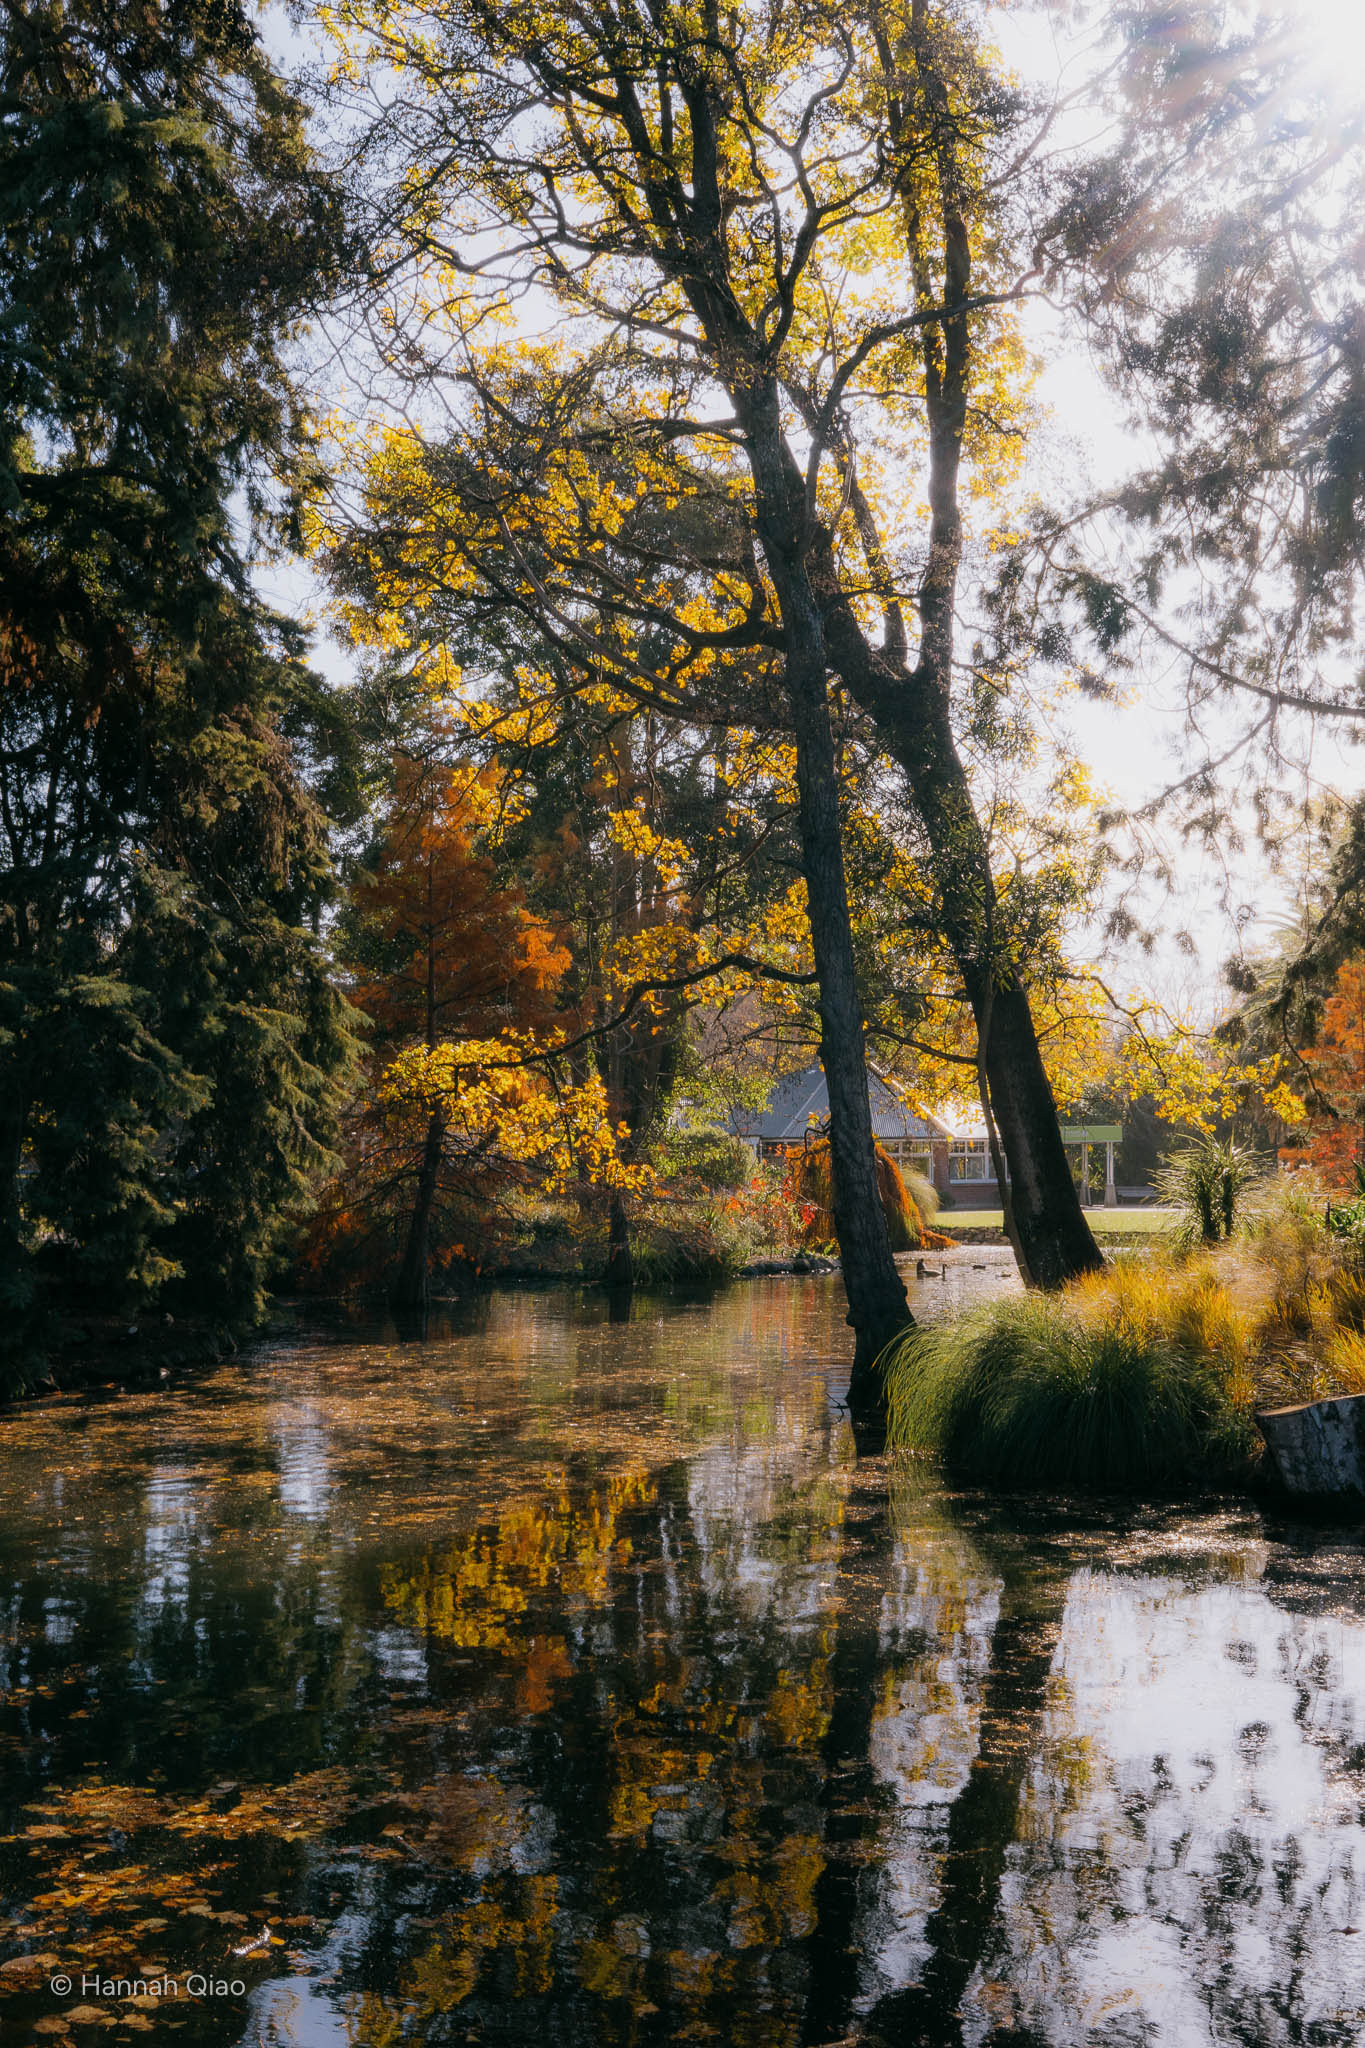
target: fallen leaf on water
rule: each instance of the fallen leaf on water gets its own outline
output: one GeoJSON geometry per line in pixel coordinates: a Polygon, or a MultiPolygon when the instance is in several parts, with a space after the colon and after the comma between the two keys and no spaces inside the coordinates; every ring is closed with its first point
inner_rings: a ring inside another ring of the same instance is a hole
{"type": "Polygon", "coordinates": [[[28,1987],[37,1985],[42,1979],[42,1967],[37,1956],[27,1955],[13,1958],[0,1965],[0,1988],[28,1987]]]}
{"type": "Polygon", "coordinates": [[[238,1958],[250,1956],[264,1951],[278,1938],[273,1936],[270,1927],[265,1927],[260,1934],[243,1944],[232,1947],[231,1954],[238,1958]]]}

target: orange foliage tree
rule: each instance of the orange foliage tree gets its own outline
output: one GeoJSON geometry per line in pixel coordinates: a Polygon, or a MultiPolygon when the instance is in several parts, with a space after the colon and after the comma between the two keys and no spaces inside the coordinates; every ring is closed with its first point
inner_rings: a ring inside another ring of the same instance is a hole
{"type": "Polygon", "coordinates": [[[321,1240],[353,1237],[358,1215],[391,1252],[395,1229],[403,1241],[390,1291],[395,1307],[418,1307],[427,1299],[434,1215],[443,1194],[469,1198],[495,1170],[496,1132],[451,1147],[452,1108],[439,1092],[383,1085],[394,1060],[417,1047],[432,1052],[452,1039],[485,1041],[558,1029],[556,996],[570,957],[553,930],[529,911],[522,890],[477,849],[478,835],[497,797],[488,774],[434,760],[399,757],[380,836],[366,873],[352,889],[339,950],[353,978],[353,998],[372,1020],[373,1048],[366,1088],[356,1106],[347,1169],[322,1215],[321,1240]]]}
{"type": "Polygon", "coordinates": [[[400,757],[383,832],[368,873],[352,890],[344,956],[356,979],[354,997],[374,1023],[377,1045],[386,1050],[462,1037],[491,1037],[505,1029],[549,1029],[569,954],[557,935],[528,909],[523,891],[474,847],[477,835],[497,797],[490,773],[400,757]]]}
{"type": "Polygon", "coordinates": [[[1312,1078],[1307,1157],[1331,1185],[1344,1188],[1352,1183],[1356,1166],[1365,1166],[1365,955],[1349,957],[1338,970],[1331,994],[1326,1002],[1316,1043],[1302,1054],[1312,1078]]]}

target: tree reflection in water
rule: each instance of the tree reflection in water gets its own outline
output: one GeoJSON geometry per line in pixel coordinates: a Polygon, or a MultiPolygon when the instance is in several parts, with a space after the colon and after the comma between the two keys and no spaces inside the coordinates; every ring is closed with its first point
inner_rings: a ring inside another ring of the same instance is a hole
{"type": "MultiPolygon", "coordinates": [[[[1342,2043],[1360,2038],[1364,1636],[1359,1549],[1310,1547],[1248,1514],[1039,1510],[948,1494],[926,1473],[858,1459],[836,1395],[846,1332],[831,1284],[776,1280],[685,1303],[636,1296],[624,1321],[590,1299],[506,1294],[418,1347],[377,1340],[283,1348],[163,1398],[60,1403],[11,1415],[0,1515],[6,1704],[0,1734],[4,1890],[16,1930],[0,1985],[17,2031],[53,2015],[40,1967],[211,1969],[270,1927],[273,1939],[239,1963],[244,1996],[176,2007],[182,2043],[653,2043],[709,2039],[774,2048],[841,2040],[889,2043],[1342,2043]]],[[[152,2008],[111,2007],[114,2040],[133,2040],[152,2008]]]]}

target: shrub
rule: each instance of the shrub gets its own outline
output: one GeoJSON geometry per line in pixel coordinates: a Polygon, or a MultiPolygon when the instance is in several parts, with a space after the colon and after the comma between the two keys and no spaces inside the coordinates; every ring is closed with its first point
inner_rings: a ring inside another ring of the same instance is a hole
{"type": "MultiPolygon", "coordinates": [[[[879,1143],[875,1147],[877,1181],[893,1252],[918,1249],[930,1242],[945,1242],[926,1229],[926,1220],[938,1212],[938,1195],[926,1178],[912,1169],[904,1172],[879,1143]]],[[[807,1240],[823,1244],[834,1239],[833,1190],[829,1139],[821,1138],[789,1151],[786,1187],[790,1198],[803,1216],[807,1240]]]]}
{"type": "Polygon", "coordinates": [[[1353,1171],[1353,1199],[1345,1202],[1328,1202],[1325,1213],[1325,1224],[1330,1233],[1344,1243],[1359,1257],[1365,1254],[1365,1166],[1356,1161],[1353,1171]]]}
{"type": "Polygon", "coordinates": [[[1009,1484],[1141,1488],[1246,1472],[1258,1456],[1248,1321],[1214,1274],[1204,1269],[1184,1274],[1125,1261],[1053,1295],[1032,1294],[989,1305],[950,1327],[912,1331],[892,1345],[885,1357],[892,1445],[936,1452],[963,1474],[1009,1484]]]}
{"type": "Polygon", "coordinates": [[[705,1196],[675,1194],[642,1206],[632,1220],[632,1247],[637,1285],[646,1286],[684,1280],[711,1280],[732,1276],[756,1258],[792,1250],[800,1239],[800,1225],[776,1173],[758,1166],[749,1155],[747,1180],[733,1191],[719,1190],[705,1196]]]}
{"type": "Polygon", "coordinates": [[[1262,1162],[1244,1145],[1207,1138],[1165,1158],[1154,1179],[1159,1199],[1182,1212],[1181,1234],[1190,1242],[1211,1245],[1231,1238],[1246,1196],[1266,1179],[1266,1170],[1262,1162]]]}
{"type": "Polygon", "coordinates": [[[755,1160],[752,1148],[741,1138],[720,1128],[702,1128],[693,1130],[668,1130],[660,1140],[655,1153],[657,1164],[666,1176],[690,1179],[711,1191],[733,1190],[746,1186],[755,1173],[755,1160]]]}

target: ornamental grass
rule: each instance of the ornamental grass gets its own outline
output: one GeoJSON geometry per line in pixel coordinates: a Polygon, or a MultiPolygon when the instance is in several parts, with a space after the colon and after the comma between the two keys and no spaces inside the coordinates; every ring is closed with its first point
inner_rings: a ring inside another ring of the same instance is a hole
{"type": "Polygon", "coordinates": [[[950,1325],[910,1330],[884,1353],[892,1446],[936,1455],[961,1476],[1009,1485],[1137,1490],[1243,1481],[1255,1475],[1262,1449],[1254,1418],[1256,1409],[1365,1390],[1365,1277],[1356,1252],[1326,1229],[1312,1190],[1273,1188],[1232,1240],[1212,1250],[1171,1249],[1125,1257],[1053,1294],[1030,1293],[987,1304],[950,1325]]]}

